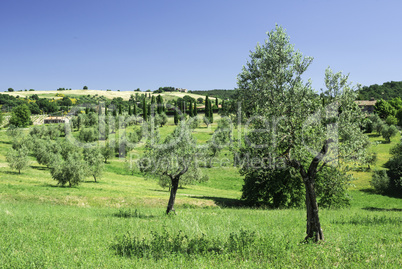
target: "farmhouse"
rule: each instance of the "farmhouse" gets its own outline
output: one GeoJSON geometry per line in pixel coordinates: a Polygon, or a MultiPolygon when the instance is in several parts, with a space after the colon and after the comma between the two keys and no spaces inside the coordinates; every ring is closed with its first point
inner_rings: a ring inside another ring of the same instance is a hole
{"type": "Polygon", "coordinates": [[[44,119],[44,124],[57,123],[64,123],[69,122],[69,119],[65,117],[58,117],[54,116],[50,116],[44,119]]]}
{"type": "Polygon", "coordinates": [[[362,111],[367,113],[370,114],[374,112],[374,107],[377,101],[372,98],[369,100],[361,100],[355,101],[362,110],[362,111]]]}

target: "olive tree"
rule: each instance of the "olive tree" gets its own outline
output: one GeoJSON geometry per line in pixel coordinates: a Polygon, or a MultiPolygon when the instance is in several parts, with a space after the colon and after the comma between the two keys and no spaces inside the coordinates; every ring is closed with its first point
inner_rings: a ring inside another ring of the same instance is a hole
{"type": "Polygon", "coordinates": [[[20,171],[28,166],[29,162],[28,155],[29,151],[27,147],[23,145],[17,149],[15,149],[11,148],[8,152],[6,156],[6,159],[9,164],[10,168],[18,170],[19,175],[20,171]]]}
{"type": "MultiPolygon", "coordinates": [[[[197,181],[206,180],[205,176],[203,176],[197,164],[197,157],[199,153],[196,143],[196,139],[192,136],[190,128],[185,121],[180,121],[178,125],[172,134],[168,135],[161,144],[157,140],[152,143],[147,143],[147,150],[146,152],[139,162],[140,169],[147,174],[156,176],[163,181],[167,179],[170,184],[170,196],[166,212],[168,214],[175,211],[174,206],[177,191],[182,180],[187,183],[197,181]]],[[[153,137],[149,136],[151,140],[153,137]]]]}
{"type": "Polygon", "coordinates": [[[389,125],[384,125],[383,130],[382,128],[381,133],[383,137],[386,141],[388,143],[390,143],[391,142],[391,138],[395,136],[398,132],[398,130],[394,125],[388,126],[389,125]]]}
{"type": "Polygon", "coordinates": [[[327,90],[322,98],[311,87],[311,81],[303,82],[302,76],[312,61],[312,57],[305,57],[290,44],[288,36],[282,27],[276,26],[275,30],[268,32],[268,38],[264,44],[256,46],[255,51],[250,53],[250,60],[238,76],[238,100],[241,104],[242,111],[237,114],[248,116],[248,122],[245,127],[244,145],[240,145],[240,151],[243,156],[247,155],[259,160],[259,165],[252,163],[243,164],[241,171],[245,176],[252,177],[259,174],[262,169],[286,169],[293,168],[302,180],[292,183],[304,185],[307,216],[307,227],[305,240],[319,241],[324,239],[320,223],[315,183],[317,176],[328,166],[336,166],[341,163],[358,162],[364,160],[365,150],[368,145],[368,138],[362,132],[359,127],[363,117],[361,111],[354,102],[356,95],[356,87],[348,83],[348,77],[338,73],[334,73],[328,68],[325,73],[325,82],[327,90]]]}
{"type": "Polygon", "coordinates": [[[58,184],[63,186],[67,184],[71,187],[77,185],[81,182],[85,175],[85,168],[84,170],[85,165],[81,159],[80,153],[74,152],[70,154],[69,153],[65,161],[60,154],[55,155],[51,165],[50,166],[50,170],[52,178],[58,182],[58,184]]]}
{"type": "Polygon", "coordinates": [[[100,178],[102,174],[104,168],[103,157],[98,147],[92,147],[88,148],[84,148],[83,153],[84,160],[86,164],[86,168],[87,174],[93,176],[95,182],[97,182],[97,178],[100,178]]]}

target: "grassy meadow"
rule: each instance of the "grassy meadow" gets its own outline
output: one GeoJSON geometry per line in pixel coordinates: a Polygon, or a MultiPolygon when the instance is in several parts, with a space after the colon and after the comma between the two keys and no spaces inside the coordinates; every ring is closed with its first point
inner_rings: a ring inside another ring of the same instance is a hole
{"type": "MultiPolygon", "coordinates": [[[[210,181],[183,187],[178,190],[175,209],[178,215],[165,216],[165,209],[169,196],[168,190],[160,187],[155,179],[144,179],[141,173],[127,171],[127,159],[115,158],[107,163],[102,177],[97,184],[89,177],[77,187],[59,187],[51,177],[48,169],[38,164],[32,156],[30,166],[19,174],[8,167],[4,156],[12,144],[4,129],[0,133],[0,268],[254,268],[402,268],[402,199],[374,194],[369,184],[372,170],[352,171],[356,179],[349,192],[352,198],[351,207],[344,209],[321,209],[320,214],[325,240],[318,244],[301,243],[305,235],[305,209],[266,210],[242,207],[240,200],[243,181],[236,168],[229,165],[224,167],[204,169],[210,181]]],[[[378,160],[373,169],[383,169],[382,165],[389,159],[389,148],[400,141],[400,135],[393,138],[390,144],[383,143],[383,138],[371,133],[372,150],[377,152],[378,160]]],[[[216,122],[207,128],[203,123],[193,132],[199,143],[205,143],[217,126],[216,122]]],[[[160,130],[162,138],[174,130],[174,125],[171,118],[169,124],[160,130]]],[[[141,145],[131,153],[138,156],[144,151],[141,145]]],[[[223,151],[220,157],[230,157],[230,153],[223,151]]]]}

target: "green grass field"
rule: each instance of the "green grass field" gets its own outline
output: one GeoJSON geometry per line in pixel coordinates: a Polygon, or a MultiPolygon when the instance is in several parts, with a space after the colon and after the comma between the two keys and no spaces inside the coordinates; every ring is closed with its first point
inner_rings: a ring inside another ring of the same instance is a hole
{"type": "MultiPolygon", "coordinates": [[[[132,175],[127,171],[125,159],[114,158],[106,165],[103,177],[96,184],[89,177],[76,188],[58,187],[46,167],[37,164],[33,157],[29,168],[19,174],[9,168],[5,159],[5,154],[11,146],[9,137],[0,129],[0,268],[210,268],[326,268],[330,267],[351,268],[402,268],[402,200],[373,193],[369,184],[372,170],[362,172],[354,171],[353,175],[357,178],[349,193],[352,197],[351,208],[334,210],[324,209],[320,211],[321,223],[324,231],[325,241],[319,244],[301,244],[305,231],[305,209],[267,210],[238,207],[241,194],[242,178],[234,167],[203,169],[209,176],[209,181],[179,189],[176,202],[177,215],[169,216],[164,215],[169,195],[168,190],[160,187],[154,179],[145,180],[138,171],[132,175]]],[[[382,143],[382,138],[374,135],[370,137],[373,144],[371,149],[378,153],[378,163],[371,169],[381,169],[389,157],[389,149],[400,140],[400,136],[393,138],[391,144],[382,143]]],[[[200,143],[205,142],[216,126],[216,122],[208,128],[202,124],[194,133],[200,143]]],[[[174,130],[171,118],[168,126],[161,128],[162,138],[174,130]]],[[[132,152],[139,154],[144,150],[140,147],[132,152]]]]}

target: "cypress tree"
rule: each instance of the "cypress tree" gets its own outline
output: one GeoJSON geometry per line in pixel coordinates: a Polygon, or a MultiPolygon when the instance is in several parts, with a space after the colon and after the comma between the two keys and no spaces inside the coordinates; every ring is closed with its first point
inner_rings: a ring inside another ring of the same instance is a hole
{"type": "Polygon", "coordinates": [[[158,107],[157,110],[158,114],[162,114],[164,111],[163,99],[161,95],[158,95],[157,100],[158,107]]]}
{"type": "Polygon", "coordinates": [[[138,105],[134,104],[133,109],[133,115],[136,116],[137,116],[138,112],[137,114],[137,106],[138,105]]]}
{"type": "Polygon", "coordinates": [[[129,104],[128,109],[128,115],[131,116],[132,114],[131,107],[129,104]]]}
{"type": "Polygon", "coordinates": [[[215,104],[218,109],[219,102],[218,104],[218,98],[215,99],[215,104]]]}
{"type": "Polygon", "coordinates": [[[209,114],[210,116],[209,117],[211,125],[213,122],[213,111],[212,106],[213,105],[209,104],[210,111],[209,114]]]}
{"type": "Polygon", "coordinates": [[[178,116],[177,109],[175,109],[174,112],[174,124],[177,125],[178,123],[178,116]]]}
{"type": "Polygon", "coordinates": [[[196,101],[194,104],[194,107],[193,112],[194,116],[197,116],[198,114],[196,105],[196,101]]]}
{"type": "Polygon", "coordinates": [[[108,110],[106,105],[105,107],[105,115],[109,114],[108,113],[108,110]]]}
{"type": "Polygon", "coordinates": [[[209,105],[210,105],[208,96],[207,94],[205,101],[205,117],[208,118],[210,117],[210,110],[209,105]]]}
{"type": "Polygon", "coordinates": [[[221,109],[222,113],[225,114],[225,104],[224,100],[222,100],[221,109]]]}
{"type": "Polygon", "coordinates": [[[192,102],[190,99],[189,112],[189,116],[192,117],[194,116],[193,112],[194,112],[192,108],[193,106],[192,107],[192,102]]]}
{"type": "Polygon", "coordinates": [[[143,117],[144,121],[147,121],[147,115],[148,115],[147,111],[147,107],[146,102],[144,97],[142,106],[143,112],[143,117]]]}
{"type": "Polygon", "coordinates": [[[120,103],[118,107],[119,115],[122,115],[122,107],[120,103]]]}

